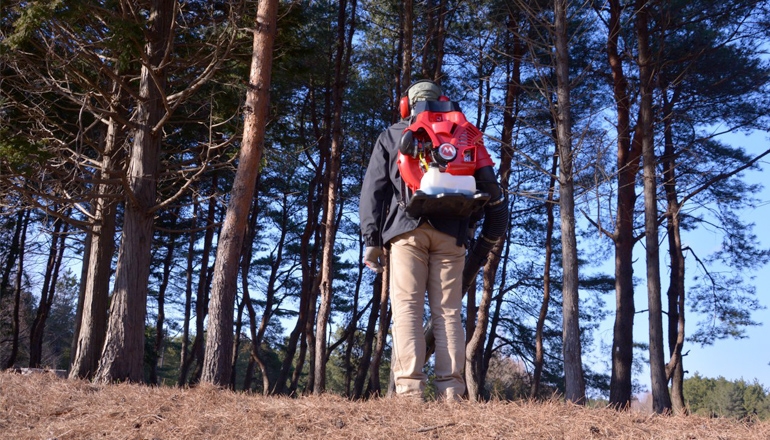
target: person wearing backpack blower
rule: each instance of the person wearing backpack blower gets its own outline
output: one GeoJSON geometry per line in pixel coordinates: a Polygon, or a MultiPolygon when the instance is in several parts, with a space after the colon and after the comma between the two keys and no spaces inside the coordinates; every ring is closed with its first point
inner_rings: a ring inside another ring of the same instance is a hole
{"type": "Polygon", "coordinates": [[[391,361],[397,396],[422,400],[427,378],[423,370],[426,359],[426,343],[423,331],[423,314],[426,291],[435,341],[435,383],[438,399],[457,400],[466,392],[462,373],[465,362],[465,335],[461,314],[463,297],[498,238],[504,236],[508,222],[508,206],[496,178],[491,158],[484,147],[480,131],[466,121],[457,104],[444,97],[438,84],[428,80],[420,80],[410,86],[400,104],[402,120],[382,132],[374,147],[362,186],[359,210],[362,234],[365,244],[364,262],[373,271],[380,273],[384,246],[390,247],[390,297],[393,316],[393,353],[391,361]],[[483,216],[484,220],[480,235],[469,249],[469,233],[483,216]],[[426,188],[436,182],[428,176],[440,178],[441,188],[426,188]]]}

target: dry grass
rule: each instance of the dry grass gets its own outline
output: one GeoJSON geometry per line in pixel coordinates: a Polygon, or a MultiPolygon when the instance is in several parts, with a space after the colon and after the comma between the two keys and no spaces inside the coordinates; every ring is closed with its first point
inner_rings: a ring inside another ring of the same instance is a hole
{"type": "Polygon", "coordinates": [[[336,396],[293,398],[246,395],[203,386],[192,389],[160,388],[132,385],[97,386],[86,382],[60,379],[51,374],[23,375],[0,372],[0,439],[77,439],[100,438],[153,439],[252,439],[311,438],[328,440],[341,439],[421,439],[440,438],[463,439],[763,439],[770,440],[770,422],[749,423],[717,418],[655,416],[578,407],[557,402],[540,403],[494,402],[480,404],[468,403],[451,405],[436,403],[419,404],[392,399],[352,402],[336,396]]]}

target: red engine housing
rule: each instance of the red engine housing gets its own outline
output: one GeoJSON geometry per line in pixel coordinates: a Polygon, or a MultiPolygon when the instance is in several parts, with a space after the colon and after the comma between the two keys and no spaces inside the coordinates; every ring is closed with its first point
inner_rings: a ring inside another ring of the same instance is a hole
{"type": "Polygon", "coordinates": [[[485,148],[481,131],[467,120],[455,102],[443,101],[425,101],[416,103],[414,121],[403,131],[406,137],[410,131],[413,144],[413,154],[404,154],[402,147],[399,152],[397,162],[402,179],[413,193],[419,189],[421,180],[426,171],[425,166],[439,157],[444,160],[438,160],[441,170],[457,176],[472,176],[479,167],[494,164],[485,148]],[[452,149],[455,150],[454,158],[450,158],[452,149]]]}

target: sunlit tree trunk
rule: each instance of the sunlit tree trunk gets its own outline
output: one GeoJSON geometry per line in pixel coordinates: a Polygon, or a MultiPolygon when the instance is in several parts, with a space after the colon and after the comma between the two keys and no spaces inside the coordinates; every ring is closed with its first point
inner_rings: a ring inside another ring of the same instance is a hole
{"type": "Polygon", "coordinates": [[[254,33],[251,66],[245,106],[243,141],[231,197],[218,243],[212,287],[208,329],[202,381],[226,387],[230,381],[230,365],[233,343],[233,309],[242,244],[258,171],[262,155],[266,124],[269,110],[270,84],[278,4],[277,0],[265,0],[258,3],[254,33]]]}

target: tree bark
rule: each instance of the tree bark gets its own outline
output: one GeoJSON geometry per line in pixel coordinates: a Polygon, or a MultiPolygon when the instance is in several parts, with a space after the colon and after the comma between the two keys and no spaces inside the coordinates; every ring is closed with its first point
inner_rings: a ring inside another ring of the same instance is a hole
{"type": "Polygon", "coordinates": [[[543,333],[551,296],[551,280],[550,276],[552,257],[553,234],[555,218],[553,213],[555,192],[556,176],[558,164],[558,151],[556,151],[552,159],[551,176],[545,205],[546,217],[545,258],[543,272],[543,299],[537,321],[535,337],[535,351],[534,368],[532,378],[532,385],[530,391],[530,399],[536,399],[540,391],[540,384],[544,363],[543,333]]]}
{"type": "Polygon", "coordinates": [[[189,362],[183,368],[185,377],[194,361],[195,368],[187,381],[190,384],[198,383],[202,375],[205,352],[204,332],[204,323],[208,314],[213,270],[209,263],[214,245],[214,240],[217,209],[218,202],[215,197],[218,191],[218,176],[215,172],[211,177],[211,193],[207,212],[206,223],[198,281],[196,292],[195,307],[196,318],[195,323],[195,337],[192,345],[189,362]]]}
{"type": "Polygon", "coordinates": [[[380,279],[379,283],[381,290],[379,308],[379,324],[377,334],[377,340],[371,364],[369,368],[369,380],[366,393],[367,396],[382,396],[379,371],[382,360],[390,325],[392,313],[389,308],[389,284],[387,281],[389,278],[389,252],[386,248],[382,257],[383,265],[383,272],[377,275],[380,279]]]}
{"type": "MultiPolygon", "coordinates": [[[[179,374],[177,380],[177,386],[181,387],[185,385],[190,361],[190,354],[188,353],[190,320],[192,304],[192,292],[194,260],[194,252],[195,248],[196,234],[191,233],[188,242],[185,290],[184,317],[180,353],[179,374]]],[[[199,205],[196,199],[193,203],[192,230],[197,224],[197,220],[199,205]]]]}
{"type": "MultiPolygon", "coordinates": [[[[79,309],[73,343],[72,362],[69,378],[91,379],[96,372],[106,336],[108,303],[112,264],[115,251],[115,238],[118,201],[110,196],[117,189],[107,184],[99,184],[96,189],[96,197],[93,203],[93,213],[94,219],[87,239],[89,243],[85,250],[88,254],[84,256],[84,273],[82,299],[79,303],[79,309]]],[[[106,128],[100,174],[101,180],[112,178],[116,170],[122,168],[125,154],[124,137],[120,124],[115,118],[110,118],[106,128]]],[[[123,96],[118,82],[114,82],[112,91],[114,107],[110,111],[117,112],[123,96]]]]}
{"type": "Polygon", "coordinates": [[[26,247],[26,238],[30,215],[31,211],[25,210],[19,218],[21,227],[17,254],[17,270],[15,276],[13,310],[11,319],[12,323],[11,334],[11,350],[8,358],[3,365],[5,369],[12,368],[15,364],[17,359],[19,347],[20,319],[21,291],[23,286],[24,258],[26,247]]]}
{"type": "Polygon", "coordinates": [[[412,82],[412,61],[413,37],[414,15],[414,7],[413,0],[403,0],[403,13],[401,30],[403,37],[402,41],[401,60],[400,94],[404,94],[412,82]]]}
{"type": "Polygon", "coordinates": [[[664,102],[664,153],[663,157],[664,175],[664,187],[668,206],[666,215],[670,265],[670,277],[667,295],[668,301],[668,344],[670,360],[666,367],[667,378],[671,379],[671,397],[674,414],[686,414],[687,410],[683,391],[684,374],[682,352],[685,335],[685,260],[682,246],[680,222],[680,214],[681,206],[678,200],[675,151],[673,138],[672,117],[672,110],[669,102],[664,102]]]}
{"type": "Polygon", "coordinates": [[[96,371],[106,335],[109,286],[111,277],[112,261],[115,250],[115,239],[117,203],[106,200],[96,200],[96,220],[90,233],[89,263],[86,276],[82,310],[73,361],[69,378],[91,379],[96,371]]]}
{"type": "Polygon", "coordinates": [[[560,169],[559,178],[561,232],[562,236],[563,294],[563,346],[565,385],[565,398],[574,403],[585,404],[585,382],[583,374],[579,321],[578,269],[574,209],[573,155],[571,133],[569,61],[567,25],[567,0],[556,0],[554,4],[555,40],[557,91],[556,127],[560,169]]]}
{"type": "Polygon", "coordinates": [[[639,50],[638,59],[640,78],[640,114],[638,123],[642,134],[643,177],[644,187],[646,257],[649,327],[649,342],[651,385],[653,400],[653,412],[664,413],[671,411],[671,403],[667,383],[664,354],[660,274],[659,261],[656,162],[653,134],[653,111],[652,84],[654,73],[649,47],[648,10],[644,0],[636,1],[637,15],[635,27],[639,50]]]}
{"type": "Polygon", "coordinates": [[[356,0],[351,0],[350,4],[351,10],[349,27],[346,23],[348,19],[347,10],[347,0],[341,0],[339,4],[337,35],[337,46],[335,58],[335,77],[333,91],[333,108],[331,151],[327,181],[326,212],[326,219],[321,269],[321,300],[317,316],[315,340],[315,353],[313,394],[318,395],[325,392],[326,368],[327,323],[331,315],[331,304],[333,292],[333,269],[334,247],[337,228],[335,212],[339,193],[341,158],[343,145],[342,132],[342,120],[343,96],[347,81],[347,76],[352,50],[352,37],[355,27],[356,0]]]}
{"type": "MultiPolygon", "coordinates": [[[[155,385],[159,384],[158,371],[158,360],[162,357],[163,343],[165,335],[163,328],[165,323],[165,297],[170,278],[174,260],[174,253],[176,245],[176,236],[169,234],[166,254],[163,261],[163,269],[161,282],[158,289],[157,308],[157,313],[155,329],[155,338],[153,346],[153,359],[148,380],[150,384],[155,385]]],[[[178,209],[172,213],[173,221],[171,228],[175,227],[179,211],[178,209]]]]}
{"type": "Polygon", "coordinates": [[[270,84],[278,4],[277,0],[267,0],[259,2],[256,16],[249,84],[246,98],[243,140],[238,167],[227,212],[219,239],[211,295],[210,314],[202,381],[225,387],[230,381],[230,361],[232,356],[233,322],[233,308],[241,249],[258,170],[262,155],[265,131],[269,108],[270,84]]]}
{"type": "Polygon", "coordinates": [[[146,48],[148,63],[142,65],[140,83],[140,98],[137,103],[135,136],[128,157],[127,186],[128,198],[125,211],[123,231],[111,304],[107,336],[96,376],[97,382],[104,383],[126,380],[139,383],[143,378],[144,333],[146,309],[147,287],[149,276],[154,217],[151,210],[156,202],[157,179],[162,136],[161,121],[166,113],[163,96],[166,84],[165,65],[170,53],[176,10],[176,2],[169,0],[156,0],[150,5],[148,37],[146,48]]]}
{"type": "MultiPolygon", "coordinates": [[[[284,392],[299,341],[307,325],[308,319],[312,319],[309,315],[316,270],[317,240],[315,246],[310,244],[319,225],[320,200],[319,191],[323,177],[323,162],[319,161],[313,179],[309,182],[306,206],[307,212],[307,221],[300,239],[300,264],[302,272],[302,279],[298,317],[294,328],[290,334],[280,372],[276,381],[273,393],[280,394],[284,392]]],[[[298,363],[296,368],[301,369],[303,364],[298,363]]]]}
{"type": "MultiPolygon", "coordinates": [[[[349,398],[353,395],[352,386],[354,368],[352,364],[352,356],[353,348],[355,344],[358,327],[358,308],[362,279],[365,266],[359,263],[357,275],[355,283],[353,301],[351,308],[352,309],[351,318],[346,329],[346,333],[345,350],[343,362],[343,368],[345,372],[345,396],[349,398]]],[[[359,246],[358,261],[363,261],[363,254],[364,246],[363,242],[359,241],[359,246]]],[[[359,361],[363,362],[363,358],[359,361]]]]}
{"type": "Polygon", "coordinates": [[[269,373],[259,351],[263,339],[271,319],[275,312],[274,307],[276,288],[278,281],[278,274],[283,263],[284,249],[289,226],[289,213],[287,209],[287,203],[286,194],[284,194],[282,215],[282,222],[280,236],[277,244],[271,259],[271,270],[268,278],[263,316],[260,321],[259,327],[252,341],[252,355],[260,368],[262,376],[264,393],[267,394],[271,388],[269,378],[269,373]]]}
{"type": "Polygon", "coordinates": [[[70,353],[69,370],[71,375],[73,370],[73,366],[75,359],[75,355],[77,351],[77,344],[80,332],[81,321],[83,314],[83,307],[88,269],[90,265],[91,234],[87,233],[84,240],[83,250],[83,254],[77,300],[75,314],[75,319],[72,339],[70,345],[70,353]]]}
{"type": "Polygon", "coordinates": [[[68,228],[60,218],[54,219],[54,227],[51,235],[52,239],[41,292],[37,311],[30,331],[29,368],[40,368],[42,360],[43,339],[46,322],[52,306],[56,291],[56,286],[64,252],[66,236],[68,228]]]}
{"type": "Polygon", "coordinates": [[[426,41],[423,47],[422,60],[422,73],[423,78],[432,80],[438,83],[441,79],[441,73],[443,65],[445,38],[446,33],[445,22],[445,17],[447,13],[447,4],[446,0],[428,0],[425,7],[427,16],[426,37],[426,41]]]}
{"type": "Polygon", "coordinates": [[[619,51],[618,40],[622,29],[620,21],[622,10],[619,0],[610,0],[609,32],[607,45],[609,62],[612,73],[612,85],[617,114],[617,167],[618,171],[617,214],[614,233],[611,237],[615,248],[615,278],[616,308],[613,332],[612,361],[612,369],[610,387],[610,405],[618,409],[630,408],[632,393],[633,326],[635,313],[633,269],[633,248],[636,241],[634,234],[634,212],[637,195],[635,189],[641,161],[641,132],[637,132],[632,143],[630,124],[630,101],[627,90],[628,85],[619,51]]]}
{"type": "Polygon", "coordinates": [[[21,210],[17,214],[14,230],[14,234],[8,249],[8,254],[0,283],[0,300],[9,290],[11,275],[16,262],[16,258],[18,257],[20,240],[25,211],[21,210]]]}
{"type": "MultiPolygon", "coordinates": [[[[231,387],[235,390],[236,364],[238,353],[238,345],[240,338],[241,319],[244,307],[248,305],[249,321],[249,328],[252,344],[251,342],[250,353],[255,353],[254,341],[257,339],[256,334],[256,315],[251,300],[249,285],[249,275],[253,253],[254,240],[256,236],[257,224],[260,212],[259,207],[259,196],[258,198],[261,176],[261,172],[256,178],[253,200],[248,225],[243,243],[241,254],[240,269],[242,295],[243,297],[238,309],[238,318],[236,336],[235,352],[233,356],[233,363],[231,381],[231,387]]],[[[243,389],[246,391],[251,390],[251,382],[253,378],[254,360],[250,354],[247,370],[244,375],[243,384],[243,389]]],[[[270,388],[263,388],[263,395],[270,392],[270,388]]]]}
{"type": "MultiPolygon", "coordinates": [[[[380,302],[382,291],[382,281],[381,276],[376,276],[373,284],[372,303],[364,338],[363,353],[355,376],[352,395],[353,399],[359,399],[364,396],[367,374],[372,361],[377,320],[379,316],[380,302]]],[[[363,265],[361,264],[361,270],[363,270],[363,265]]]]}
{"type": "Polygon", "coordinates": [[[468,396],[471,401],[481,401],[483,397],[481,392],[484,388],[483,373],[483,351],[489,317],[489,313],[496,276],[505,237],[499,239],[493,248],[489,259],[483,269],[483,290],[476,316],[476,325],[471,337],[466,346],[466,358],[465,373],[468,396]]]}

